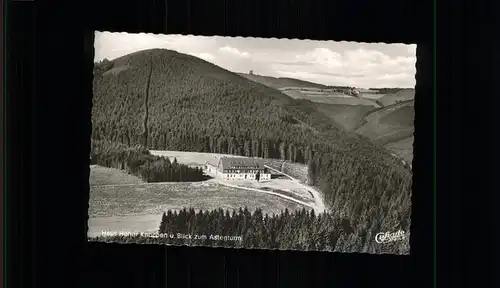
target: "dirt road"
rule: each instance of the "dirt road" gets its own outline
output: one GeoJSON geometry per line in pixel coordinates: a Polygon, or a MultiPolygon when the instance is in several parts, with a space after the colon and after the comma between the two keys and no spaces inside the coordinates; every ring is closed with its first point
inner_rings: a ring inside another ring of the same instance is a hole
{"type": "MultiPolygon", "coordinates": [[[[285,173],[272,168],[268,166],[264,166],[267,168],[279,174],[283,175],[287,177],[291,180],[302,186],[305,189],[313,195],[314,201],[315,202],[312,208],[314,208],[317,214],[322,213],[326,211],[326,206],[325,206],[323,198],[320,192],[314,188],[301,182],[301,181],[285,173]]],[[[308,207],[311,207],[310,203],[308,207]]]]}
{"type": "Polygon", "coordinates": [[[262,193],[279,197],[296,203],[315,210],[315,213],[318,214],[324,212],[324,211],[317,207],[317,205],[298,200],[298,199],[285,195],[275,192],[260,189],[235,185],[229,183],[225,181],[221,181],[218,179],[214,178],[207,181],[212,181],[225,186],[240,189],[252,191],[262,193]]]}

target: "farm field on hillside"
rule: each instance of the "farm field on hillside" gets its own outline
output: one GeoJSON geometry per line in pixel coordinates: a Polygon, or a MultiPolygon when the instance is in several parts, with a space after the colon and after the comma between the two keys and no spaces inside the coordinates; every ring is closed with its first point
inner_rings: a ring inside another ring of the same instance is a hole
{"type": "Polygon", "coordinates": [[[388,125],[376,124],[368,125],[362,127],[357,130],[360,134],[369,138],[374,142],[380,145],[387,145],[387,144],[399,141],[411,136],[413,133],[413,127],[401,127],[388,125]]]}
{"type": "Polygon", "coordinates": [[[385,96],[385,94],[379,94],[365,93],[361,93],[360,97],[363,98],[367,99],[371,99],[376,100],[381,98],[385,96]]]}
{"type": "Polygon", "coordinates": [[[359,105],[363,106],[380,107],[376,102],[369,99],[359,98],[350,96],[340,93],[331,93],[315,92],[296,90],[284,90],[283,93],[295,99],[304,99],[312,101],[312,102],[328,104],[345,105],[359,105]]]}
{"type": "MultiPolygon", "coordinates": [[[[368,122],[375,120],[373,119],[378,119],[384,116],[397,111],[397,110],[407,106],[413,107],[414,105],[414,101],[404,101],[404,102],[393,104],[385,107],[381,107],[373,110],[374,111],[369,112],[365,119],[368,122]]],[[[394,119],[396,123],[402,119],[394,119]]],[[[408,116],[407,114],[405,117],[408,116]]]]}
{"type": "Polygon", "coordinates": [[[397,103],[397,101],[408,101],[414,99],[415,91],[414,89],[403,89],[399,91],[394,93],[390,93],[379,99],[383,106],[387,106],[392,105],[397,103]]]}
{"type": "Polygon", "coordinates": [[[396,142],[390,143],[385,146],[387,149],[392,151],[397,155],[402,158],[410,164],[413,159],[413,150],[414,136],[412,136],[396,142]]]}
{"type": "Polygon", "coordinates": [[[411,101],[381,109],[373,112],[364,118],[365,124],[358,128],[356,132],[382,145],[399,141],[411,136],[414,130],[413,120],[414,118],[414,114],[413,101],[411,101]]]}
{"type": "Polygon", "coordinates": [[[392,112],[381,117],[380,116],[379,122],[382,124],[389,125],[393,125],[396,123],[401,126],[413,126],[414,122],[414,109],[413,105],[408,105],[400,108],[392,112]]]}

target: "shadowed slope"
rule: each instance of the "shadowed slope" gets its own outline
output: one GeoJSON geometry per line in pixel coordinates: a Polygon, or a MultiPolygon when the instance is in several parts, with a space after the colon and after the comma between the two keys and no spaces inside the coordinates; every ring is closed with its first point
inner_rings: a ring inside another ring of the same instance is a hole
{"type": "Polygon", "coordinates": [[[356,130],[360,134],[380,144],[384,145],[389,143],[396,142],[411,136],[414,130],[414,101],[401,102],[403,103],[394,104],[372,112],[367,115],[364,119],[364,124],[356,130]]]}
{"type": "Polygon", "coordinates": [[[410,88],[405,88],[407,89],[402,89],[394,91],[390,91],[392,92],[386,94],[377,101],[383,106],[387,106],[395,104],[399,102],[403,102],[413,100],[415,94],[415,90],[410,88]]]}

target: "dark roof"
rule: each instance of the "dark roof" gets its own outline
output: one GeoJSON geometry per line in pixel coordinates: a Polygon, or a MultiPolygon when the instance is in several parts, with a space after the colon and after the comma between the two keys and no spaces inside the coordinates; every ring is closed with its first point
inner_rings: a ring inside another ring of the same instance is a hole
{"type": "Polygon", "coordinates": [[[218,165],[219,159],[214,157],[214,158],[207,161],[206,164],[210,164],[209,165],[217,167],[218,165]]]}
{"type": "Polygon", "coordinates": [[[262,159],[244,158],[240,158],[224,157],[220,159],[222,166],[223,169],[264,169],[264,162],[262,159]]]}

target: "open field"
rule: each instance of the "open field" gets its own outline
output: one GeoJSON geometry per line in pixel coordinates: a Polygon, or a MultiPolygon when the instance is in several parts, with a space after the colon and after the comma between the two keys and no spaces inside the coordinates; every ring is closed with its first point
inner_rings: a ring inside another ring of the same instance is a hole
{"type": "Polygon", "coordinates": [[[368,114],[364,119],[365,124],[364,124],[355,131],[379,144],[384,145],[402,140],[413,135],[414,127],[413,122],[414,116],[413,101],[407,101],[374,111],[368,114]]]}
{"type": "Polygon", "coordinates": [[[361,98],[377,100],[385,96],[385,94],[380,94],[366,93],[362,93],[359,95],[361,98]]]}
{"type": "Polygon", "coordinates": [[[90,174],[89,181],[90,185],[101,185],[124,184],[140,184],[145,182],[137,176],[127,174],[127,173],[117,169],[104,167],[96,165],[90,165],[90,174]]]}
{"type": "Polygon", "coordinates": [[[169,210],[180,210],[184,208],[192,208],[196,210],[211,210],[221,208],[225,210],[238,209],[245,206],[252,211],[259,207],[267,214],[278,213],[286,208],[290,211],[304,208],[304,206],[282,198],[260,192],[224,186],[214,182],[209,182],[183,183],[157,183],[121,185],[92,186],[90,190],[89,221],[89,229],[94,233],[99,233],[103,230],[120,231],[135,231],[146,232],[155,227],[160,219],[163,212],[169,210]]]}
{"type": "Polygon", "coordinates": [[[353,97],[342,93],[334,92],[320,92],[304,90],[298,90],[290,89],[288,90],[282,90],[282,94],[283,93],[295,99],[304,99],[309,100],[313,102],[319,103],[339,105],[355,105],[375,107],[379,107],[381,106],[371,99],[353,97]]]}
{"type": "Polygon", "coordinates": [[[287,208],[291,210],[302,208],[299,204],[272,195],[224,186],[214,182],[198,182],[194,183],[183,182],[179,183],[153,183],[133,185],[92,186],[90,190],[90,202],[89,213],[90,217],[122,216],[134,214],[158,214],[169,209],[178,210],[185,208],[201,209],[208,210],[221,208],[231,210],[246,206],[250,209],[262,208],[267,213],[277,213],[287,208]]]}
{"type": "Polygon", "coordinates": [[[413,150],[414,136],[412,136],[396,142],[390,143],[385,146],[388,150],[392,151],[397,155],[402,158],[407,162],[411,164],[411,162],[413,159],[413,150]]]}
{"type": "Polygon", "coordinates": [[[157,232],[160,226],[162,213],[158,214],[154,214],[121,216],[97,217],[93,218],[89,218],[88,223],[88,237],[92,237],[101,236],[103,231],[112,232],[157,232]]]}
{"type": "Polygon", "coordinates": [[[414,109],[413,105],[405,105],[407,106],[403,106],[396,110],[392,112],[381,117],[380,116],[379,122],[380,124],[389,125],[394,125],[394,123],[398,123],[398,125],[403,126],[413,126],[414,122],[414,109]]]}
{"type": "Polygon", "coordinates": [[[414,89],[402,89],[394,93],[389,93],[380,98],[379,101],[383,106],[387,106],[395,104],[399,101],[407,101],[412,100],[414,99],[415,91],[414,89]]]}
{"type": "Polygon", "coordinates": [[[414,101],[412,100],[408,100],[410,101],[401,101],[401,102],[382,107],[380,107],[369,112],[365,118],[366,121],[371,121],[372,119],[379,118],[388,114],[394,112],[399,109],[406,106],[410,106],[413,107],[414,105],[414,101]]]}

